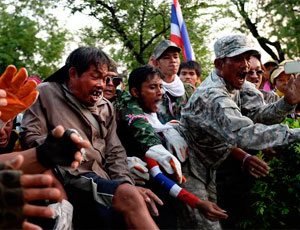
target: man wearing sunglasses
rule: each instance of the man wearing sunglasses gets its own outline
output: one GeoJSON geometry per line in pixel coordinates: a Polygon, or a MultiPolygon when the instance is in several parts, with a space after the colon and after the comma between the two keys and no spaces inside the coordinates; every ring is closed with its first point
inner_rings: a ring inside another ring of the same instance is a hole
{"type": "Polygon", "coordinates": [[[250,69],[247,73],[246,76],[246,80],[254,84],[256,89],[257,89],[263,94],[265,102],[267,103],[271,103],[275,102],[281,98],[277,95],[277,94],[272,91],[268,91],[264,90],[261,86],[265,72],[265,69],[261,62],[261,60],[257,57],[252,55],[249,61],[250,65],[250,69]]]}
{"type": "Polygon", "coordinates": [[[105,98],[112,102],[114,101],[117,95],[117,88],[120,84],[122,81],[122,77],[118,75],[115,72],[115,75],[113,75],[107,76],[106,81],[106,85],[103,91],[103,94],[105,98]]]}

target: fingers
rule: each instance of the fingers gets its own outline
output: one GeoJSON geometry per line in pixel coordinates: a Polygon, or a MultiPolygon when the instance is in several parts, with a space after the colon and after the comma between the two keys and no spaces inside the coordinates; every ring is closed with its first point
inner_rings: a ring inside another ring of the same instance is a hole
{"type": "Polygon", "coordinates": [[[220,208],[214,203],[212,203],[212,208],[213,206],[212,212],[216,218],[221,219],[221,218],[224,219],[228,217],[228,214],[227,216],[226,211],[220,208]]]}
{"type": "Polygon", "coordinates": [[[35,81],[31,80],[29,80],[24,86],[20,88],[20,89],[17,93],[17,97],[21,99],[28,95],[36,89],[37,85],[37,83],[35,81]]]}
{"type": "Polygon", "coordinates": [[[31,223],[27,221],[24,221],[22,226],[22,230],[41,230],[43,229],[39,226],[31,223]]]}
{"type": "Polygon", "coordinates": [[[59,190],[55,188],[25,188],[23,192],[24,196],[24,200],[28,202],[28,201],[41,200],[54,200],[58,201],[61,200],[61,194],[59,190]]]}
{"type": "Polygon", "coordinates": [[[141,178],[148,181],[150,177],[148,172],[146,172],[138,170],[134,167],[135,168],[133,168],[130,170],[132,174],[136,175],[137,178],[141,178]]]}
{"type": "MultiPolygon", "coordinates": [[[[71,133],[70,138],[74,143],[76,145],[75,149],[74,160],[71,164],[72,169],[73,168],[77,168],[80,164],[84,158],[85,153],[85,149],[83,148],[89,148],[91,145],[89,141],[85,140],[81,139],[83,138],[78,134],[74,132],[77,130],[73,130],[75,131],[71,133]],[[76,147],[78,148],[78,151],[76,151],[76,147]]],[[[64,126],[58,125],[52,132],[53,136],[57,138],[59,138],[63,137],[65,131],[63,127],[64,126]]]]}
{"type": "Polygon", "coordinates": [[[141,165],[136,165],[132,168],[134,168],[138,171],[142,173],[147,173],[148,171],[148,170],[145,166],[141,165]]]}
{"type": "Polygon", "coordinates": [[[10,91],[11,93],[15,94],[19,91],[20,87],[21,87],[25,84],[24,83],[28,76],[27,71],[25,68],[21,68],[18,72],[14,78],[13,76],[12,82],[10,88],[11,88],[10,91]]]}
{"type": "Polygon", "coordinates": [[[7,95],[5,90],[1,89],[0,90],[0,106],[6,106],[8,102],[7,101],[6,97],[7,95]]]}
{"type": "Polygon", "coordinates": [[[26,174],[21,176],[20,181],[21,185],[25,187],[31,187],[42,186],[44,187],[51,186],[51,185],[53,182],[53,180],[51,176],[50,175],[38,174],[32,175],[34,174],[26,174]]]}
{"type": "Polygon", "coordinates": [[[61,138],[63,136],[64,130],[63,126],[59,125],[55,127],[56,128],[52,130],[52,135],[57,138],[61,138]]]}
{"type": "Polygon", "coordinates": [[[159,216],[159,213],[154,201],[152,200],[148,197],[146,199],[145,197],[145,201],[149,211],[150,211],[151,215],[155,216],[159,216]]]}
{"type": "Polygon", "coordinates": [[[72,168],[77,168],[79,166],[83,159],[82,153],[79,151],[78,150],[75,154],[75,161],[72,162],[71,165],[72,168]]]}
{"type": "Polygon", "coordinates": [[[247,159],[249,173],[253,176],[257,178],[261,176],[265,176],[268,175],[270,169],[266,162],[265,162],[261,159],[255,156],[252,156],[247,159]]]}
{"type": "Polygon", "coordinates": [[[32,91],[28,96],[27,96],[21,99],[25,108],[23,108],[23,110],[29,108],[33,103],[34,105],[34,103],[38,97],[39,93],[37,90],[32,91]]]}
{"type": "Polygon", "coordinates": [[[225,210],[221,210],[221,211],[216,209],[213,207],[210,211],[206,213],[207,220],[208,218],[211,221],[217,221],[221,219],[225,219],[229,216],[224,212],[226,212],[225,210]]]}
{"type": "Polygon", "coordinates": [[[212,221],[217,221],[222,218],[227,218],[228,216],[226,213],[226,211],[218,207],[215,203],[205,200],[201,200],[199,199],[197,203],[198,204],[197,207],[201,209],[206,218],[212,221]]]}
{"type": "MultiPolygon", "coordinates": [[[[91,145],[89,141],[85,140],[84,140],[79,136],[75,133],[72,133],[70,136],[71,140],[76,144],[78,148],[89,148],[91,145]]],[[[59,125],[54,129],[52,131],[53,136],[57,138],[61,138],[63,135],[65,130],[64,130],[63,126],[59,125]]]]}
{"type": "Polygon", "coordinates": [[[89,141],[87,140],[83,140],[81,136],[79,136],[75,133],[72,133],[70,137],[72,141],[76,144],[78,148],[89,148],[91,145],[89,141]]]}
{"type": "Polygon", "coordinates": [[[142,186],[146,184],[145,180],[141,178],[136,176],[133,174],[131,175],[134,180],[136,186],[137,185],[141,185],[142,186]]]}
{"type": "Polygon", "coordinates": [[[176,178],[179,184],[183,183],[182,182],[182,175],[180,163],[176,165],[175,161],[171,158],[170,160],[170,164],[175,173],[176,178]]]}
{"type": "Polygon", "coordinates": [[[27,216],[40,217],[47,218],[51,218],[55,213],[53,209],[49,207],[33,205],[29,204],[25,204],[23,210],[24,215],[27,216]]]}
{"type": "Polygon", "coordinates": [[[10,65],[6,68],[5,72],[2,75],[0,79],[0,88],[5,89],[9,88],[11,84],[11,82],[13,78],[13,77],[17,71],[16,67],[14,65],[10,65]]]}
{"type": "Polygon", "coordinates": [[[151,190],[140,187],[137,187],[138,190],[144,199],[151,214],[155,216],[158,216],[159,214],[158,210],[156,206],[156,203],[160,205],[163,205],[163,203],[151,190]]]}

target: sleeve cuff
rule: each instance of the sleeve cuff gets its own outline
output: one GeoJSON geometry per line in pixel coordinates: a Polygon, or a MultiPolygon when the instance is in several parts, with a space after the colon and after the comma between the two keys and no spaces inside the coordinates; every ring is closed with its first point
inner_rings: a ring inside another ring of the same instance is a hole
{"type": "Polygon", "coordinates": [[[285,101],[283,96],[281,99],[276,102],[276,104],[279,109],[280,110],[288,113],[292,111],[296,106],[297,105],[291,105],[286,102],[285,101]]]}

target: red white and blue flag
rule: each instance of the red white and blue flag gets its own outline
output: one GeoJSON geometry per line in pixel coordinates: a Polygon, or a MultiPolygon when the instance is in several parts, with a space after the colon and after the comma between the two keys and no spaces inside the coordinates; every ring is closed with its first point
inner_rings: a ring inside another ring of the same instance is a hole
{"type": "Polygon", "coordinates": [[[182,13],[178,0],[173,0],[171,12],[171,36],[170,40],[174,42],[177,46],[181,47],[183,55],[184,61],[193,60],[195,60],[195,58],[193,50],[190,41],[187,29],[185,23],[183,19],[182,13]]]}

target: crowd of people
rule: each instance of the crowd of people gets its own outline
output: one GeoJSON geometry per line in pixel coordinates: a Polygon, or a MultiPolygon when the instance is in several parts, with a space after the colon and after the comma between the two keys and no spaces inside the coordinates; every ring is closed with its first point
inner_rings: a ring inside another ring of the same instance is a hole
{"type": "Polygon", "coordinates": [[[71,52],[62,67],[41,83],[28,78],[26,70],[22,68],[18,72],[14,66],[8,66],[0,78],[0,152],[0,191],[1,229],[186,229],[217,229],[237,227],[230,215],[246,208],[236,204],[227,181],[234,181],[238,191],[247,192],[240,181],[251,183],[248,177],[258,178],[269,174],[269,167],[265,161],[255,156],[257,150],[270,151],[275,147],[300,140],[300,129],[290,129],[285,125],[280,124],[286,116],[295,116],[300,98],[300,77],[296,74],[285,74],[284,63],[277,63],[272,60],[262,64],[261,55],[253,46],[249,38],[243,35],[232,34],[219,38],[214,45],[214,70],[201,82],[201,64],[195,61],[180,62],[181,49],[174,43],[168,40],[161,41],[153,51],[148,64],[132,70],[128,78],[128,90],[125,90],[123,77],[118,72],[116,63],[102,50],[92,47],[80,47],[71,52]]]}

